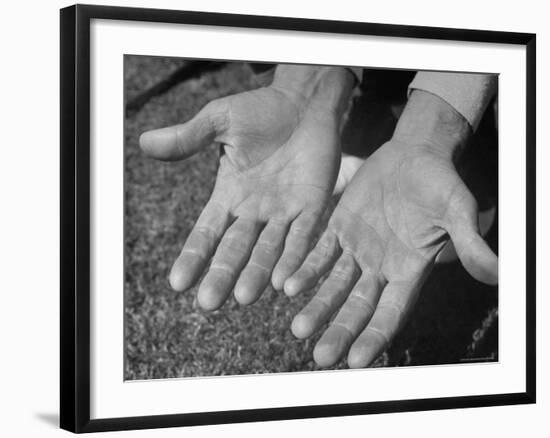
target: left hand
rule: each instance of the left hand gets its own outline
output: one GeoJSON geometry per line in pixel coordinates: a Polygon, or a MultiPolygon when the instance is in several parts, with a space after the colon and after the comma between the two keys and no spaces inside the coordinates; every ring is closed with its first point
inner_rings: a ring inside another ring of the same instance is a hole
{"type": "Polygon", "coordinates": [[[300,269],[285,282],[284,291],[291,296],[312,288],[325,273],[330,273],[315,296],[293,321],[292,331],[299,338],[309,337],[324,325],[339,308],[338,313],[315,347],[314,359],[321,366],[332,366],[349,350],[348,361],[349,367],[365,367],[384,351],[409,315],[422,286],[433,266],[436,257],[450,237],[464,266],[473,277],[488,284],[496,284],[498,280],[498,259],[480,236],[477,223],[477,203],[457,173],[453,163],[453,155],[468,135],[469,128],[456,112],[442,116],[441,111],[449,111],[448,105],[435,96],[423,96],[415,92],[400,121],[393,139],[384,145],[364,163],[345,190],[331,218],[327,229],[300,269]]]}

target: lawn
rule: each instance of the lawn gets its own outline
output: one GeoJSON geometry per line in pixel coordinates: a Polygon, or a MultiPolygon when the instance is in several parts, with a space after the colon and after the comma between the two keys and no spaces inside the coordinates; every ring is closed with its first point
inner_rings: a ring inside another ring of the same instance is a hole
{"type": "MultiPolygon", "coordinates": [[[[311,358],[316,338],[304,341],[295,339],[289,330],[290,322],[314,291],[293,299],[273,290],[267,290],[259,301],[250,307],[239,306],[232,298],[219,311],[204,313],[196,304],[195,289],[182,293],[172,292],[167,281],[169,269],[212,190],[217,167],[218,151],[214,145],[185,162],[161,163],[144,157],[138,146],[139,135],[146,130],[186,121],[210,100],[255,87],[248,67],[241,63],[231,63],[184,80],[174,80],[174,73],[189,63],[180,59],[125,56],[125,103],[139,100],[139,104],[125,114],[125,274],[125,380],[200,376],[305,371],[318,369],[311,358]],[[162,80],[168,85],[148,94],[151,99],[138,99],[162,80]]],[[[373,366],[388,366],[442,364],[498,359],[498,288],[483,285],[470,278],[458,262],[436,267],[423,289],[412,318],[390,348],[373,366]]],[[[497,241],[497,230],[494,226],[487,239],[495,246],[497,241]]],[[[334,368],[346,368],[344,361],[334,368]]]]}

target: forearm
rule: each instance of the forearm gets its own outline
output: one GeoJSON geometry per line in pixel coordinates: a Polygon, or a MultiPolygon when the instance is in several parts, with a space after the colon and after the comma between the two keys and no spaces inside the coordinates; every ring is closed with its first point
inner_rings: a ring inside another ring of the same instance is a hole
{"type": "Polygon", "coordinates": [[[393,139],[399,144],[408,145],[405,147],[422,147],[431,149],[451,159],[455,157],[465,145],[472,133],[472,129],[468,121],[452,106],[440,97],[425,91],[414,89],[411,94],[394,132],[393,139]]]}
{"type": "Polygon", "coordinates": [[[303,106],[317,106],[322,110],[327,110],[339,115],[343,114],[349,103],[356,79],[348,69],[340,67],[297,65],[280,64],[276,69],[272,86],[289,95],[303,106]]]}

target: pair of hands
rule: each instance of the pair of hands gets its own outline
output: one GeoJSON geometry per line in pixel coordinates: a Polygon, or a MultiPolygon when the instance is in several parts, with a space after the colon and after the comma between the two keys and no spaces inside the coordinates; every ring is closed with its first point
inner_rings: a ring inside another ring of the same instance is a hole
{"type": "Polygon", "coordinates": [[[321,237],[312,250],[316,233],[337,179],[341,155],[339,142],[340,126],[353,85],[353,78],[347,70],[327,67],[279,66],[271,86],[212,101],[187,123],[144,133],[139,142],[149,156],[164,160],[185,159],[211,143],[220,143],[224,146],[214,190],[171,271],[170,282],[175,291],[185,291],[195,284],[210,264],[198,291],[198,303],[206,310],[218,309],[233,292],[237,301],[244,305],[255,302],[269,284],[291,296],[312,288],[328,273],[319,290],[309,303],[293,320],[292,331],[299,338],[309,337],[337,314],[315,347],[314,358],[320,366],[331,366],[347,353],[349,367],[366,367],[385,349],[406,319],[437,256],[450,237],[465,268],[476,278],[487,283],[497,283],[497,259],[478,233],[476,202],[456,172],[452,157],[469,133],[467,123],[444,102],[428,93],[414,92],[400,120],[393,139],[366,160],[347,186],[321,237]]]}

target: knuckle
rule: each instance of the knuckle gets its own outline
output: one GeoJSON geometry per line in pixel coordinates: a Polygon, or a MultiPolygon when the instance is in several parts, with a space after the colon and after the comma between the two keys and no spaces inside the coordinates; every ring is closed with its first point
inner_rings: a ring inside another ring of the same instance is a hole
{"type": "Polygon", "coordinates": [[[216,261],[210,266],[209,273],[211,275],[212,271],[216,271],[223,274],[231,277],[234,275],[234,271],[233,267],[226,263],[224,263],[220,261],[216,261]]]}
{"type": "Polygon", "coordinates": [[[350,295],[349,299],[352,301],[353,306],[356,307],[362,308],[370,313],[374,313],[375,309],[375,304],[370,300],[362,295],[362,294],[356,291],[353,291],[350,295]]]}
{"type": "Polygon", "coordinates": [[[378,339],[383,346],[387,346],[390,344],[391,340],[391,334],[386,332],[386,331],[377,327],[373,325],[369,325],[365,330],[365,334],[370,337],[373,336],[378,339]]]}
{"type": "Polygon", "coordinates": [[[227,129],[230,122],[230,116],[229,105],[227,99],[222,98],[211,101],[205,105],[201,112],[204,117],[205,121],[212,127],[218,131],[221,131],[227,129]]]}
{"type": "Polygon", "coordinates": [[[215,237],[215,233],[213,229],[209,227],[204,226],[194,227],[194,232],[199,236],[207,240],[213,240],[215,237]]]}
{"type": "Polygon", "coordinates": [[[331,306],[329,301],[322,295],[315,295],[310,302],[309,307],[310,307],[317,310],[316,311],[317,315],[318,313],[325,312],[331,309],[331,306]]]}
{"type": "Polygon", "coordinates": [[[285,253],[281,256],[280,263],[289,266],[293,266],[298,265],[302,262],[302,258],[297,252],[291,251],[285,251],[285,253]]]}
{"type": "Polygon", "coordinates": [[[232,251],[238,254],[244,254],[247,252],[248,246],[243,240],[235,237],[226,237],[222,242],[220,246],[222,250],[232,251]]]}
{"type": "Polygon", "coordinates": [[[295,276],[301,279],[312,279],[318,277],[319,277],[319,273],[317,265],[309,262],[307,262],[296,272],[295,276]]]}
{"type": "Polygon", "coordinates": [[[273,255],[277,253],[278,251],[278,247],[272,243],[271,242],[263,241],[258,241],[255,246],[255,250],[259,251],[268,255],[273,255]]]}
{"type": "Polygon", "coordinates": [[[330,234],[324,234],[322,238],[319,241],[316,247],[317,252],[320,254],[324,256],[328,256],[332,254],[335,246],[335,236],[334,236],[330,234]]]}
{"type": "Polygon", "coordinates": [[[330,328],[335,329],[339,329],[345,333],[348,338],[353,339],[357,336],[356,335],[350,328],[347,323],[347,321],[340,321],[334,320],[331,324],[330,328]]]}
{"type": "Polygon", "coordinates": [[[206,259],[206,255],[200,250],[196,248],[184,248],[181,252],[181,256],[190,255],[188,256],[204,259],[206,259]]]}
{"type": "Polygon", "coordinates": [[[393,300],[384,300],[379,303],[378,307],[379,309],[388,311],[392,312],[398,316],[399,317],[403,316],[404,312],[404,309],[402,305],[393,300]]]}
{"type": "Polygon", "coordinates": [[[298,238],[302,238],[304,239],[309,238],[312,231],[312,226],[309,224],[302,223],[298,224],[295,223],[290,229],[289,234],[293,237],[298,238]]]}
{"type": "Polygon", "coordinates": [[[291,219],[286,217],[280,216],[276,216],[278,217],[271,217],[269,220],[269,225],[270,227],[274,227],[278,229],[287,227],[290,220],[291,219]]]}
{"type": "Polygon", "coordinates": [[[342,280],[348,279],[353,275],[355,271],[355,267],[353,261],[344,261],[346,262],[337,263],[333,268],[331,273],[331,277],[338,279],[344,279],[342,280]]]}
{"type": "Polygon", "coordinates": [[[265,273],[271,273],[271,269],[268,267],[267,267],[260,263],[254,261],[250,261],[248,264],[247,269],[253,269],[258,270],[265,273]]]}

